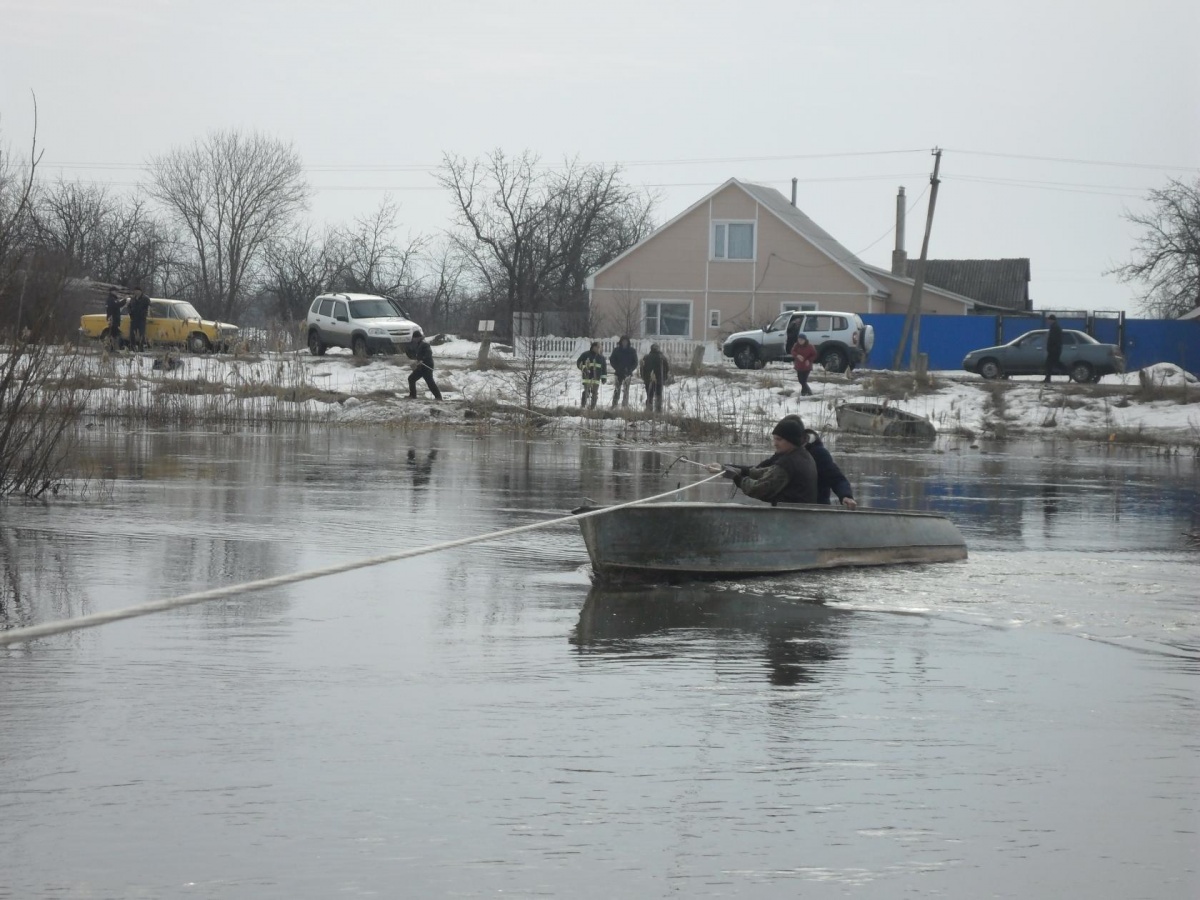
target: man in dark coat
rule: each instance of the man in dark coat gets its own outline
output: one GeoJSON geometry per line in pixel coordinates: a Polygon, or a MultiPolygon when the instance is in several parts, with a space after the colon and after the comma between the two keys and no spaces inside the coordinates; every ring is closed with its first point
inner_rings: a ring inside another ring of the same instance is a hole
{"type": "Polygon", "coordinates": [[[120,331],[122,314],[122,308],[127,304],[127,299],[120,296],[115,288],[110,290],[107,296],[105,310],[109,325],[108,329],[109,341],[113,349],[119,349],[121,345],[121,335],[120,331]]]}
{"type": "Polygon", "coordinates": [[[612,407],[616,407],[620,396],[622,407],[628,407],[629,384],[633,374],[637,369],[638,359],[637,352],[632,346],[629,336],[622,336],[609,358],[616,380],[612,401],[612,407]]]}
{"type": "Polygon", "coordinates": [[[816,503],[818,495],[817,469],[813,458],[804,447],[806,437],[803,422],[796,416],[790,416],[781,420],[771,432],[775,454],[755,467],[711,465],[709,471],[718,472],[733,480],[746,495],[775,504],[780,502],[803,503],[816,503]]]}
{"type": "Polygon", "coordinates": [[[811,429],[805,429],[806,439],[805,448],[813,458],[817,469],[818,481],[818,490],[817,503],[831,505],[831,496],[836,495],[842,505],[850,509],[856,509],[857,503],[853,497],[850,483],[840,469],[823,443],[818,433],[811,429]]]}
{"type": "Polygon", "coordinates": [[[432,350],[430,344],[425,340],[422,332],[418,330],[414,332],[406,351],[406,355],[415,361],[412,371],[408,379],[410,399],[417,399],[416,383],[423,378],[435,400],[441,401],[442,396],[434,377],[434,364],[432,350]]]}
{"type": "Polygon", "coordinates": [[[662,412],[662,391],[670,373],[670,366],[668,361],[656,343],[651,345],[650,350],[641,363],[640,374],[646,388],[646,409],[656,412],[662,412]]]}
{"type": "Polygon", "coordinates": [[[129,303],[130,327],[130,343],[133,349],[138,350],[146,349],[146,327],[150,302],[150,298],[139,285],[129,303]]]}
{"type": "Polygon", "coordinates": [[[1044,383],[1050,383],[1052,373],[1059,371],[1061,367],[1061,358],[1063,338],[1062,329],[1053,313],[1046,317],[1049,327],[1046,346],[1047,354],[1045,369],[1044,383]]]}

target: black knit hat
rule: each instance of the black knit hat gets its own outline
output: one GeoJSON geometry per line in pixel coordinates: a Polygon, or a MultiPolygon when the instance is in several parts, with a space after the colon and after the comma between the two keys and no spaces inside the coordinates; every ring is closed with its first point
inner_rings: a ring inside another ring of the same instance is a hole
{"type": "Polygon", "coordinates": [[[804,425],[799,416],[791,415],[779,421],[772,431],[773,435],[780,437],[797,447],[803,447],[805,443],[804,425]]]}

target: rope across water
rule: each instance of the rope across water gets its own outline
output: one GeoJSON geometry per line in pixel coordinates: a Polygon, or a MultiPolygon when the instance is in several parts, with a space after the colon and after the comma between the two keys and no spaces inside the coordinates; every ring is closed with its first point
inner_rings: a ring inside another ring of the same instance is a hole
{"type": "Polygon", "coordinates": [[[714,474],[699,481],[659,494],[625,503],[489,533],[337,564],[317,569],[283,575],[146,603],[114,610],[0,632],[0,648],[58,634],[85,629],[182,607],[352,571],[508,536],[607,513],[635,505],[654,501],[683,492],[720,477],[714,474]]]}

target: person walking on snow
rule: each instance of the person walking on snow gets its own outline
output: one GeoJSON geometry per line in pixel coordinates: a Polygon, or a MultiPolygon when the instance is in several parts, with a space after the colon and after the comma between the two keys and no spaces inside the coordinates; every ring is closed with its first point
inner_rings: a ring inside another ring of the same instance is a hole
{"type": "Polygon", "coordinates": [[[612,408],[616,407],[620,396],[622,407],[628,407],[629,387],[632,376],[637,369],[638,359],[637,352],[632,346],[629,336],[622,336],[610,357],[610,361],[616,381],[612,401],[612,408]]]}
{"type": "Polygon", "coordinates": [[[591,343],[589,350],[580,355],[576,364],[582,374],[582,384],[581,407],[586,407],[595,408],[598,396],[599,384],[606,382],[607,370],[607,364],[605,358],[600,351],[602,345],[597,341],[591,343]]]}
{"type": "Polygon", "coordinates": [[[440,401],[443,397],[434,378],[434,363],[431,345],[425,340],[422,331],[417,330],[413,334],[410,342],[405,351],[407,356],[415,361],[408,379],[410,399],[417,399],[417,382],[423,378],[435,400],[440,401]]]}
{"type": "Polygon", "coordinates": [[[812,396],[813,392],[808,384],[808,379],[817,356],[816,349],[808,340],[805,334],[801,333],[797,335],[790,352],[793,359],[795,369],[801,388],[801,396],[812,396]]]}

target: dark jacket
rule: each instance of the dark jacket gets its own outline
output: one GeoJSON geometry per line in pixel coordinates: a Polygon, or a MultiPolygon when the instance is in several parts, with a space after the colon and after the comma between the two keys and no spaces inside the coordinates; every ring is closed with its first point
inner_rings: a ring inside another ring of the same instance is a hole
{"type": "Polygon", "coordinates": [[[147,317],[150,306],[150,299],[145,293],[136,296],[129,301],[129,314],[132,320],[140,321],[144,322],[147,317]]]}
{"type": "Polygon", "coordinates": [[[418,342],[414,340],[410,342],[406,348],[406,355],[411,359],[423,364],[431,372],[434,368],[433,354],[431,346],[428,341],[423,338],[418,342]]]}
{"type": "Polygon", "coordinates": [[[610,355],[609,361],[617,378],[622,379],[630,377],[637,370],[638,358],[636,350],[630,345],[618,345],[610,355]]]}
{"type": "Polygon", "coordinates": [[[769,502],[816,503],[818,494],[817,471],[815,461],[805,448],[796,448],[786,454],[776,454],[753,467],[728,467],[727,471],[732,470],[730,476],[746,495],[769,502]]]}
{"type": "Polygon", "coordinates": [[[585,383],[598,382],[607,376],[607,364],[604,356],[589,349],[579,356],[576,365],[580,370],[585,383]]]}
{"type": "Polygon", "coordinates": [[[817,470],[817,503],[831,504],[831,494],[836,495],[839,500],[853,497],[851,486],[816,432],[807,430],[809,437],[806,447],[813,459],[817,470]]]}
{"type": "Polygon", "coordinates": [[[1051,353],[1061,353],[1063,341],[1063,331],[1057,320],[1049,325],[1049,331],[1047,337],[1047,350],[1051,353]]]}
{"type": "Polygon", "coordinates": [[[118,296],[115,292],[110,292],[107,297],[105,310],[107,319],[119,321],[121,316],[121,311],[126,301],[118,296]]]}
{"type": "Polygon", "coordinates": [[[665,385],[670,373],[670,367],[667,358],[659,351],[651,350],[642,360],[640,371],[641,379],[648,385],[655,382],[661,386],[665,385]]]}

